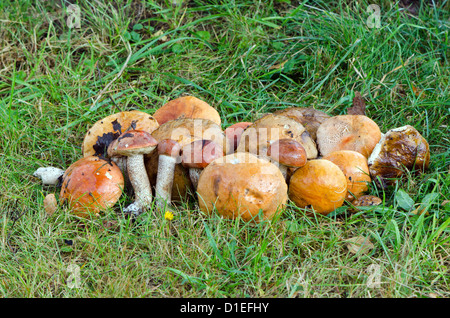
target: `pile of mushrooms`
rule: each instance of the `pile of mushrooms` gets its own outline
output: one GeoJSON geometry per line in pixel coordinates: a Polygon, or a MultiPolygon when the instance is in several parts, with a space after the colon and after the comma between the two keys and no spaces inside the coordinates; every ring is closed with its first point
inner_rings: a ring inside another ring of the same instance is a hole
{"type": "Polygon", "coordinates": [[[289,200],[309,213],[329,214],[346,203],[379,202],[366,196],[372,181],[381,188],[393,185],[407,171],[422,171],[428,168],[430,156],[428,143],[414,127],[408,126],[392,129],[383,134],[375,121],[365,115],[363,111],[350,110],[347,114],[333,116],[310,107],[291,107],[266,114],[252,122],[239,122],[223,129],[220,115],[214,107],[193,96],[184,96],[168,102],[151,114],[135,110],[115,113],[94,123],[87,132],[81,145],[82,157],[64,170],[53,167],[41,167],[34,173],[45,185],[60,186],[59,204],[68,204],[71,212],[82,217],[96,215],[116,205],[124,192],[133,197],[133,202],[124,208],[123,212],[138,215],[151,210],[165,211],[191,195],[197,199],[200,210],[206,214],[217,213],[223,217],[258,222],[272,219],[281,212],[289,200]]]}

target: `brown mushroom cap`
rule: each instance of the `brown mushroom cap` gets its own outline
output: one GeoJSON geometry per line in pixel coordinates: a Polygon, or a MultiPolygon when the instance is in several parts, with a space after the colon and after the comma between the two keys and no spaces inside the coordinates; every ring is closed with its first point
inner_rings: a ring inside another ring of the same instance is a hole
{"type": "Polygon", "coordinates": [[[313,140],[316,140],[316,134],[318,127],[327,119],[331,117],[324,112],[313,108],[307,107],[289,107],[289,108],[278,110],[273,113],[276,115],[280,115],[288,117],[293,119],[301,123],[309,133],[313,140]]]}
{"type": "Polygon", "coordinates": [[[208,119],[220,126],[221,124],[221,119],[219,114],[217,110],[204,101],[197,98],[193,96],[183,96],[170,101],[165,104],[160,108],[155,111],[154,116],[160,125],[172,120],[180,118],[199,118],[208,119]]]}
{"type": "Polygon", "coordinates": [[[295,120],[282,115],[267,114],[257,120],[243,132],[238,146],[235,152],[247,152],[259,155],[266,156],[268,145],[279,139],[293,139],[299,142],[304,147],[308,159],[316,158],[318,153],[316,145],[314,141],[304,126],[295,120]]]}
{"type": "Polygon", "coordinates": [[[352,202],[351,205],[354,206],[348,210],[351,212],[355,212],[361,209],[358,208],[360,207],[365,207],[376,206],[381,205],[383,201],[379,197],[372,195],[362,195],[362,196],[352,202]]]}
{"type": "Polygon", "coordinates": [[[124,179],[120,170],[116,164],[102,159],[96,156],[87,156],[73,163],[65,172],[62,178],[63,181],[59,198],[61,203],[67,202],[73,213],[81,217],[86,217],[90,215],[94,215],[105,209],[112,207],[120,199],[124,185],[124,179]]]}
{"type": "Polygon", "coordinates": [[[348,191],[347,200],[352,201],[356,198],[358,198],[364,194],[369,189],[368,185],[371,181],[371,179],[367,162],[367,158],[358,152],[347,150],[342,150],[330,153],[322,158],[332,162],[338,166],[343,172],[347,180],[348,186],[348,191]]]}
{"type": "Polygon", "coordinates": [[[321,159],[315,159],[307,162],[305,166],[298,168],[293,174],[290,179],[289,190],[289,198],[300,208],[312,207],[316,213],[326,215],[343,205],[345,199],[347,195],[347,181],[344,174],[340,168],[329,160],[321,159]]]}
{"type": "Polygon", "coordinates": [[[83,156],[101,155],[102,156],[106,155],[107,150],[110,143],[117,138],[128,129],[133,129],[146,131],[150,133],[158,127],[159,125],[154,117],[144,112],[136,110],[131,111],[124,111],[110,115],[98,121],[89,129],[84,138],[82,146],[82,150],[83,156]]]}
{"type": "Polygon", "coordinates": [[[371,119],[363,115],[339,115],[328,119],[320,125],[317,131],[317,142],[319,150],[322,156],[325,156],[331,152],[341,150],[351,150],[359,152],[368,158],[375,146],[381,138],[381,132],[379,126],[371,119]]]}
{"type": "MultiPolygon", "coordinates": [[[[224,154],[230,148],[229,144],[224,132],[219,125],[207,119],[181,118],[164,123],[151,134],[157,141],[161,141],[165,139],[170,139],[175,141],[182,147],[187,145],[196,140],[201,140],[206,139],[211,140],[222,147],[224,154]]],[[[184,167],[180,163],[176,163],[172,191],[172,201],[180,201],[187,197],[190,193],[194,193],[193,187],[189,175],[188,168],[184,167]]],[[[146,156],[145,162],[147,173],[150,179],[151,184],[155,185],[158,168],[158,153],[154,152],[146,156]]]]}
{"type": "Polygon", "coordinates": [[[425,138],[412,126],[407,125],[405,126],[389,130],[380,140],[373,151],[368,160],[368,165],[371,176],[378,184],[381,182],[383,187],[394,184],[397,178],[401,177],[404,173],[406,169],[412,171],[424,171],[429,167],[430,157],[429,145],[425,138]]]}
{"type": "Polygon", "coordinates": [[[140,155],[147,154],[153,151],[157,147],[158,143],[156,139],[149,133],[145,131],[139,130],[131,130],[121,134],[115,143],[114,141],[114,152],[120,155],[125,156],[140,155]]]}
{"type": "Polygon", "coordinates": [[[285,166],[290,167],[300,167],[305,165],[307,161],[307,157],[306,152],[304,148],[300,143],[293,139],[281,139],[272,143],[268,148],[267,155],[273,160],[285,166]]]}
{"type": "Polygon", "coordinates": [[[214,160],[224,155],[222,147],[210,140],[197,140],[183,147],[182,152],[182,165],[189,168],[198,168],[203,169],[214,160]]]}
{"type": "Polygon", "coordinates": [[[230,126],[225,129],[225,134],[231,146],[230,147],[229,153],[231,153],[235,152],[239,144],[239,143],[241,136],[245,129],[252,125],[252,122],[239,122],[230,126]]]}
{"type": "Polygon", "coordinates": [[[203,171],[200,177],[197,189],[199,205],[200,209],[205,213],[210,214],[216,209],[217,213],[226,218],[235,218],[239,217],[246,221],[254,220],[258,222],[257,216],[261,210],[263,219],[269,220],[273,218],[275,214],[280,212],[287,202],[287,185],[282,174],[278,168],[267,160],[259,158],[249,153],[234,153],[219,158],[210,163],[203,171]]]}

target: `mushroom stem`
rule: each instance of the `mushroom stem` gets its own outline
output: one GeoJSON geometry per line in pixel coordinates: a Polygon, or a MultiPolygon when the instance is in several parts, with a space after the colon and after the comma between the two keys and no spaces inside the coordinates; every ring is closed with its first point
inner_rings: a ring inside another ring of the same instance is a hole
{"type": "Polygon", "coordinates": [[[158,211],[165,211],[165,207],[171,203],[172,190],[174,179],[175,167],[179,158],[181,147],[179,143],[174,140],[166,139],[159,142],[157,147],[159,156],[158,161],[158,167],[156,183],[155,190],[155,198],[158,211]]]}
{"type": "Polygon", "coordinates": [[[123,210],[125,212],[137,215],[141,214],[145,208],[150,207],[152,200],[152,193],[150,183],[144,162],[144,155],[152,152],[157,147],[157,141],[148,132],[139,130],[131,130],[122,134],[117,140],[112,150],[112,154],[122,155],[127,157],[126,163],[128,175],[128,177],[133,188],[135,196],[135,201],[123,210]]]}
{"type": "Polygon", "coordinates": [[[196,188],[197,190],[198,181],[201,173],[203,169],[199,168],[189,168],[189,174],[191,182],[195,190],[196,188]]]}
{"type": "Polygon", "coordinates": [[[158,169],[155,190],[155,198],[158,209],[164,210],[165,206],[170,204],[171,202],[172,188],[173,184],[175,167],[177,160],[177,158],[166,155],[160,155],[158,161],[158,169]]]}
{"type": "Polygon", "coordinates": [[[126,212],[130,212],[134,214],[138,215],[142,213],[144,209],[150,207],[152,200],[152,195],[151,188],[149,180],[144,163],[144,155],[134,155],[127,158],[127,167],[129,179],[132,186],[134,190],[135,196],[135,201],[123,210],[126,212]]]}

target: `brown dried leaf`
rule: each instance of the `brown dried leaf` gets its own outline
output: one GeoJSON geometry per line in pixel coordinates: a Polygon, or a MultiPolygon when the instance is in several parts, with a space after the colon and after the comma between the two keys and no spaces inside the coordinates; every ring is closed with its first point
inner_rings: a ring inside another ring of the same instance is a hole
{"type": "Polygon", "coordinates": [[[347,109],[347,114],[350,115],[365,115],[365,111],[366,105],[364,100],[360,93],[359,91],[355,92],[355,96],[353,99],[353,106],[347,109]]]}
{"type": "Polygon", "coordinates": [[[362,236],[358,236],[345,240],[349,243],[347,243],[347,247],[351,253],[355,254],[359,253],[366,254],[375,247],[374,246],[370,241],[369,238],[367,238],[362,236]]]}
{"type": "Polygon", "coordinates": [[[269,67],[269,70],[274,69],[280,69],[284,67],[284,65],[290,60],[286,60],[281,63],[273,65],[269,67]]]}

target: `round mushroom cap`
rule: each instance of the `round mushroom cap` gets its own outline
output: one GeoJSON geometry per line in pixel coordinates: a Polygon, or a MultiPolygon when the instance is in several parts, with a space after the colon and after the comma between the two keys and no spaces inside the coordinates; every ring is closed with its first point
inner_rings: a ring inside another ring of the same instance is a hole
{"type": "Polygon", "coordinates": [[[180,144],[176,141],[171,139],[162,139],[158,144],[158,155],[165,155],[176,158],[180,155],[181,148],[180,144]]]}
{"type": "Polygon", "coordinates": [[[218,158],[223,156],[223,149],[217,144],[210,140],[197,140],[183,147],[182,152],[182,165],[188,168],[198,168],[203,169],[214,160],[218,158]]]}
{"type": "Polygon", "coordinates": [[[347,180],[348,188],[347,200],[351,201],[362,196],[369,188],[368,184],[371,180],[367,160],[368,159],[358,152],[347,150],[342,150],[330,153],[322,158],[332,162],[338,166],[343,172],[347,180]]]}
{"type": "Polygon", "coordinates": [[[170,101],[165,104],[160,108],[155,111],[154,116],[160,125],[172,120],[180,118],[199,118],[208,119],[220,126],[221,124],[221,119],[219,114],[217,110],[204,101],[196,97],[192,96],[183,96],[170,101]]]}
{"type": "Polygon", "coordinates": [[[319,150],[322,156],[325,156],[333,151],[344,150],[351,150],[359,152],[368,158],[375,146],[381,138],[381,132],[379,126],[371,119],[364,115],[338,115],[328,119],[320,125],[317,131],[317,142],[319,150]]]}
{"type": "Polygon", "coordinates": [[[258,157],[249,153],[234,153],[219,158],[210,163],[202,172],[199,179],[197,190],[199,206],[202,211],[207,214],[211,214],[215,211],[224,218],[241,218],[246,221],[258,222],[262,219],[267,220],[271,220],[276,214],[281,212],[287,202],[287,185],[283,176],[278,167],[267,160],[258,158],[258,157]]]}
{"type": "Polygon", "coordinates": [[[327,119],[331,117],[324,112],[310,107],[290,107],[285,109],[281,109],[274,112],[275,115],[280,115],[288,117],[293,119],[297,121],[302,124],[309,133],[313,140],[316,140],[316,134],[318,127],[327,119]]]}
{"type": "Polygon", "coordinates": [[[88,156],[80,159],[69,166],[62,178],[62,185],[59,198],[60,203],[68,202],[72,213],[81,217],[86,217],[95,215],[106,209],[114,206],[121,196],[124,186],[124,179],[121,171],[115,163],[100,158],[96,156],[88,156]]]}
{"type": "Polygon", "coordinates": [[[124,111],[110,115],[98,121],[87,131],[82,144],[82,152],[84,157],[93,155],[102,156],[106,156],[109,144],[114,140],[118,138],[121,134],[130,129],[141,130],[146,131],[150,133],[154,131],[159,125],[156,119],[152,116],[144,112],[136,110],[124,111]]]}
{"type": "Polygon", "coordinates": [[[131,130],[124,133],[117,139],[117,143],[115,143],[114,152],[120,155],[125,156],[142,155],[147,154],[153,151],[157,147],[158,143],[154,137],[149,133],[145,131],[139,130],[131,130]]]}
{"type": "Polygon", "coordinates": [[[304,126],[295,120],[282,115],[267,114],[257,120],[242,133],[236,152],[248,152],[257,155],[265,156],[267,153],[267,147],[276,140],[288,138],[289,139],[293,139],[300,143],[305,149],[308,159],[312,159],[317,157],[318,153],[316,145],[314,141],[304,126]]]}
{"type": "Polygon", "coordinates": [[[405,173],[405,169],[411,171],[424,171],[429,167],[430,157],[429,145],[425,138],[412,126],[408,125],[389,130],[386,134],[384,134],[368,159],[368,165],[371,177],[375,180],[378,185],[385,187],[393,184],[405,173]]]}
{"type": "Polygon", "coordinates": [[[347,181],[344,174],[340,168],[329,160],[321,159],[315,159],[307,162],[305,166],[298,168],[293,174],[290,179],[289,190],[289,197],[298,207],[303,208],[311,207],[315,213],[326,215],[343,205],[345,199],[347,195],[347,181]]]}
{"type": "Polygon", "coordinates": [[[272,143],[268,148],[267,155],[273,160],[279,163],[288,167],[300,167],[305,165],[307,161],[307,157],[306,152],[304,148],[300,143],[293,139],[281,139],[272,143]]]}
{"type": "Polygon", "coordinates": [[[229,153],[231,153],[235,152],[239,144],[239,143],[241,136],[245,129],[252,125],[252,122],[239,122],[230,126],[225,129],[225,134],[231,146],[230,145],[229,153]]]}

